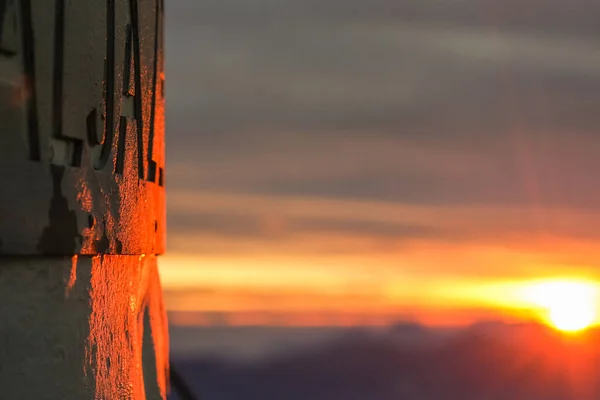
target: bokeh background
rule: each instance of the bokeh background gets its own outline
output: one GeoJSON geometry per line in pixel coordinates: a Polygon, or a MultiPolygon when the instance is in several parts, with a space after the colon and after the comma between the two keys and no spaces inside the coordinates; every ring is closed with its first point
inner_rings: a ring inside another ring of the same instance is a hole
{"type": "Polygon", "coordinates": [[[545,328],[545,308],[528,297],[531,286],[550,280],[581,280],[594,289],[600,272],[600,184],[600,2],[590,0],[176,0],[167,2],[166,55],[167,59],[168,255],[161,259],[161,273],[170,320],[172,355],[204,398],[419,399],[578,399],[597,398],[595,333],[577,343],[545,328]]]}

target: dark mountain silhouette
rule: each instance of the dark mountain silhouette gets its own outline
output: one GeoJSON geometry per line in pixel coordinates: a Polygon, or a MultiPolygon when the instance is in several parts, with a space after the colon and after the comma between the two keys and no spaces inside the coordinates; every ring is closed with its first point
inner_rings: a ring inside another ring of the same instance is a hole
{"type": "Polygon", "coordinates": [[[207,400],[259,399],[316,400],[394,400],[402,399],[434,400],[584,400],[600,398],[600,346],[600,331],[593,331],[580,335],[562,335],[543,326],[531,323],[516,325],[494,324],[477,325],[440,339],[433,332],[421,327],[397,325],[384,334],[377,334],[355,331],[341,337],[337,341],[319,345],[311,349],[277,356],[250,364],[227,363],[214,359],[180,361],[177,365],[193,388],[207,400]],[[423,334],[424,340],[415,340],[415,334],[423,334]]]}

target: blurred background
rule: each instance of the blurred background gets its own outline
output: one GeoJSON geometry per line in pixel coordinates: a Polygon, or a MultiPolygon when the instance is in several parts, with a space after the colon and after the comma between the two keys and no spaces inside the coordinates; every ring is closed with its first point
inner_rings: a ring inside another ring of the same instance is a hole
{"type": "Polygon", "coordinates": [[[202,399],[312,399],[316,400],[461,399],[596,399],[600,397],[600,342],[598,296],[600,220],[600,1],[586,0],[175,0],[167,2],[166,55],[167,59],[168,255],[161,259],[161,274],[170,321],[172,361],[202,399]]]}

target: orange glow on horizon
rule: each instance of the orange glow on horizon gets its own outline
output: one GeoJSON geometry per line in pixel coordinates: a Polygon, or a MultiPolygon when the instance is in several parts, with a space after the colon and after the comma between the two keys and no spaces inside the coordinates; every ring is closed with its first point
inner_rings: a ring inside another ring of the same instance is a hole
{"type": "MultiPolygon", "coordinates": [[[[403,324],[415,324],[445,332],[463,329],[501,339],[502,346],[490,346],[490,353],[497,351],[510,368],[502,371],[519,377],[532,359],[540,360],[539,366],[553,379],[557,371],[568,371],[567,388],[573,388],[572,398],[591,398],[583,390],[593,386],[597,353],[595,349],[600,331],[594,293],[600,288],[600,259],[594,227],[600,219],[600,212],[595,209],[566,209],[530,206],[493,206],[413,205],[355,200],[326,199],[271,195],[209,194],[196,195],[180,192],[170,198],[170,207],[201,216],[212,213],[237,216],[243,209],[253,222],[247,234],[210,227],[206,229],[192,227],[169,233],[169,253],[161,259],[166,304],[172,326],[213,327],[341,328],[366,327],[403,333],[403,324]],[[506,337],[521,357],[518,362],[506,352],[506,337]],[[316,229],[296,229],[304,221],[316,229]]],[[[487,357],[487,345],[484,340],[481,354],[487,357]]]]}
{"type": "Polygon", "coordinates": [[[573,333],[582,331],[599,322],[597,310],[598,296],[598,285],[591,281],[578,280],[552,280],[554,281],[538,282],[525,289],[525,294],[527,299],[541,307],[543,311],[543,319],[549,325],[560,331],[573,333]]]}
{"type": "Polygon", "coordinates": [[[401,204],[377,201],[235,193],[201,193],[180,190],[170,192],[169,206],[191,216],[208,214],[235,215],[242,210],[257,221],[248,235],[229,235],[209,229],[182,228],[169,233],[169,253],[160,259],[161,277],[166,295],[166,305],[170,312],[208,315],[207,324],[217,314],[233,323],[298,324],[334,324],[337,318],[345,324],[389,324],[405,318],[429,325],[462,325],[488,320],[535,320],[559,329],[575,329],[582,324],[600,324],[594,310],[592,321],[581,305],[551,306],[531,298],[531,287],[552,281],[583,282],[595,287],[600,270],[596,239],[588,233],[600,218],[600,212],[546,207],[544,213],[552,216],[553,230],[534,224],[531,207],[505,206],[446,206],[401,204]],[[393,225],[432,229],[432,234],[394,232],[393,225]],[[298,223],[305,220],[323,222],[314,229],[297,229],[298,223]],[[574,313],[570,310],[582,310],[579,323],[565,321],[574,313]],[[345,221],[356,222],[348,230],[345,221]]]}
{"type": "Polygon", "coordinates": [[[167,309],[174,315],[173,323],[187,325],[246,325],[315,326],[338,325],[389,325],[401,321],[412,321],[431,326],[462,326],[485,320],[510,321],[538,321],[562,331],[576,331],[598,323],[595,295],[598,285],[591,279],[562,278],[501,280],[485,276],[478,279],[447,276],[425,276],[414,274],[375,273],[370,275],[348,263],[340,263],[333,260],[302,264],[302,260],[293,260],[287,266],[284,259],[234,259],[181,257],[162,264],[167,309]]]}

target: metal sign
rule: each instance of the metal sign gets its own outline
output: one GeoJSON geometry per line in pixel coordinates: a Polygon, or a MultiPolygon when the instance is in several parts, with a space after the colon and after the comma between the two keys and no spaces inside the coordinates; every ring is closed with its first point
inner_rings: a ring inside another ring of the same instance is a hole
{"type": "Polygon", "coordinates": [[[0,194],[0,255],[155,254],[163,252],[165,245],[165,194],[164,123],[163,0],[0,0],[0,194]]]}

